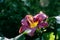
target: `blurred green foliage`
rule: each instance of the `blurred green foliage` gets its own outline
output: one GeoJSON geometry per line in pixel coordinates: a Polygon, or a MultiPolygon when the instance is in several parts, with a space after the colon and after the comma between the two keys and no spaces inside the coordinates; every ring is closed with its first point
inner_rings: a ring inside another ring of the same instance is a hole
{"type": "MultiPolygon", "coordinates": [[[[21,19],[25,17],[25,15],[30,14],[34,15],[40,12],[41,11],[42,11],[48,15],[49,17],[56,16],[60,14],[60,4],[59,6],[60,2],[59,3],[60,0],[49,0],[49,5],[46,7],[42,7],[40,4],[40,0],[0,0],[0,32],[1,34],[0,35],[7,36],[5,37],[11,38],[16,36],[20,33],[18,32],[21,25],[21,22],[20,24],[21,19]]],[[[52,23],[51,21],[50,25],[52,23]]],[[[52,20],[52,19],[51,18],[51,20],[52,20]]],[[[50,22],[50,21],[49,20],[49,22],[50,22]]]]}

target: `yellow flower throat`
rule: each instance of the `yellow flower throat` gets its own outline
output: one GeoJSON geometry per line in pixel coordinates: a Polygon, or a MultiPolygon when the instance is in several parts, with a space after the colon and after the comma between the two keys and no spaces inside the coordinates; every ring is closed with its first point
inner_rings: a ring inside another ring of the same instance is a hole
{"type": "Polygon", "coordinates": [[[28,21],[30,25],[30,28],[35,28],[37,26],[38,22],[39,21],[33,22],[35,21],[31,22],[30,20],[28,21]]]}

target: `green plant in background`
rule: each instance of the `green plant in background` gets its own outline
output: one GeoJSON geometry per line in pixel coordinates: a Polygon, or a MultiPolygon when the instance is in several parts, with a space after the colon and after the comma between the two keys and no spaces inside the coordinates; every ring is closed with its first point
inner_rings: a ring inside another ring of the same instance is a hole
{"type": "MultiPolygon", "coordinates": [[[[45,13],[49,16],[49,20],[48,19],[49,27],[47,28],[47,31],[46,31],[48,35],[48,32],[53,31],[54,32],[54,35],[58,34],[58,35],[60,35],[60,33],[59,33],[60,31],[59,31],[59,28],[60,28],[59,26],[60,26],[60,24],[55,24],[56,23],[54,18],[50,18],[50,17],[56,16],[60,14],[60,2],[59,2],[60,0],[0,0],[0,36],[4,36],[8,38],[11,38],[14,37],[20,34],[18,32],[21,25],[21,22],[20,22],[22,18],[24,18],[27,14],[36,15],[39,11],[42,11],[45,13]],[[57,32],[56,30],[58,30],[57,32]]],[[[37,39],[41,39],[42,37],[40,38],[39,34],[33,37],[25,36],[28,37],[28,39],[31,39],[32,38],[32,39],[36,39],[37,38],[37,39]],[[38,36],[36,37],[36,36],[38,36]],[[38,38],[37,37],[38,37],[38,38]]],[[[60,38],[60,36],[58,36],[60,38]]],[[[41,35],[41,36],[43,36],[41,35]]],[[[49,40],[47,39],[47,40],[49,40]]],[[[44,34],[44,33],[43,34],[44,34]]],[[[58,40],[59,40],[59,39],[58,40]]]]}

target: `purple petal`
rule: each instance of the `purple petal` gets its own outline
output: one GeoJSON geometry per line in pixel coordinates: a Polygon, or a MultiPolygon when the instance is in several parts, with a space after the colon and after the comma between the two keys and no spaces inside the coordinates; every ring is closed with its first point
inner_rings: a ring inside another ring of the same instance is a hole
{"type": "Polygon", "coordinates": [[[22,19],[21,22],[22,25],[27,26],[28,26],[27,20],[26,19],[22,19]]]}
{"type": "Polygon", "coordinates": [[[40,12],[40,13],[34,16],[34,18],[39,19],[41,21],[42,21],[47,18],[48,18],[48,16],[42,12],[40,12]]]}
{"type": "Polygon", "coordinates": [[[26,26],[21,26],[19,30],[19,33],[21,33],[25,31],[25,30],[29,28],[26,26]]]}
{"type": "Polygon", "coordinates": [[[46,22],[41,22],[38,24],[38,28],[43,28],[48,26],[48,23],[46,22]]]}
{"type": "Polygon", "coordinates": [[[36,28],[31,28],[32,31],[27,35],[32,36],[33,36],[35,31],[36,31],[36,28]]]}

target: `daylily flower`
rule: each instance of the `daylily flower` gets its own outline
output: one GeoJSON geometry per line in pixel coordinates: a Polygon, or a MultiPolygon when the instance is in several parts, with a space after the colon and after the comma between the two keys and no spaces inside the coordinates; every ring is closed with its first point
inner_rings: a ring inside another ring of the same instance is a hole
{"type": "Polygon", "coordinates": [[[48,22],[47,24],[46,19],[49,17],[41,11],[40,12],[40,13],[34,16],[30,15],[26,15],[24,19],[21,20],[22,27],[21,25],[19,32],[20,33],[21,33],[28,29],[32,30],[30,31],[32,32],[28,33],[29,36],[33,36],[33,35],[36,30],[36,29],[43,28],[48,26],[48,22]]]}

